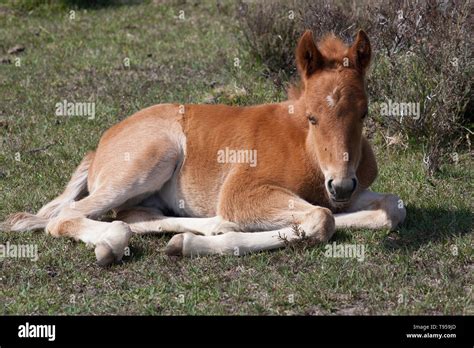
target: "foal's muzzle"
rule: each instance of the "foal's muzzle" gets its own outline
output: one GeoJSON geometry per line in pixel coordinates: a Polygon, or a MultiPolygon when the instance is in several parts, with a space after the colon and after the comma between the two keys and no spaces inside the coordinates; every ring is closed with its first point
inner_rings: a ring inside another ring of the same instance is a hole
{"type": "Polygon", "coordinates": [[[326,185],[327,190],[330,194],[330,198],[337,202],[345,202],[349,200],[356,189],[358,182],[356,177],[350,177],[352,178],[336,179],[331,179],[327,180],[326,185]]]}

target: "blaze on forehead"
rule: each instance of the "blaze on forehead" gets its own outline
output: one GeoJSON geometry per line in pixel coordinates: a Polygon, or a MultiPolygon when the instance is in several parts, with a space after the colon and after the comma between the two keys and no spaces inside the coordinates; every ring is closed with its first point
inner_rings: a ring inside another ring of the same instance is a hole
{"type": "Polygon", "coordinates": [[[339,76],[347,74],[339,74],[335,71],[331,72],[325,72],[329,75],[323,77],[322,79],[311,81],[308,87],[310,95],[314,96],[313,101],[315,103],[322,104],[326,107],[335,108],[338,103],[342,99],[352,102],[359,100],[365,100],[365,96],[363,84],[361,86],[361,81],[357,80],[348,80],[349,76],[339,76]]]}
{"type": "Polygon", "coordinates": [[[324,101],[327,107],[331,108],[335,108],[339,102],[343,99],[350,103],[366,103],[366,97],[364,89],[364,82],[353,76],[346,76],[349,74],[337,74],[331,78],[326,79],[319,89],[318,94],[324,101]]]}
{"type": "Polygon", "coordinates": [[[365,93],[361,90],[357,88],[344,88],[336,87],[326,95],[325,100],[327,107],[331,108],[335,108],[339,104],[341,100],[345,100],[345,104],[347,103],[357,105],[366,105],[367,103],[365,93]]]}
{"type": "Polygon", "coordinates": [[[332,92],[327,95],[326,98],[327,105],[331,108],[334,108],[339,100],[340,96],[340,93],[337,87],[335,87],[332,92]]]}

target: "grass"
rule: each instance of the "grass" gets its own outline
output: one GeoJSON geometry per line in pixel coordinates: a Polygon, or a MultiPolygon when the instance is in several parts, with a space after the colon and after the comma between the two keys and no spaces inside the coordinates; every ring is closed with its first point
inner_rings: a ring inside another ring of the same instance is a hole
{"type": "MultiPolygon", "coordinates": [[[[39,261],[7,258],[0,262],[0,313],[5,314],[409,314],[473,314],[472,297],[473,270],[472,255],[472,163],[469,154],[460,154],[458,163],[445,166],[439,176],[428,181],[424,176],[422,152],[415,145],[405,149],[394,146],[387,147],[376,136],[374,140],[381,173],[373,189],[382,192],[394,192],[401,196],[408,209],[407,222],[395,232],[362,230],[337,232],[334,242],[365,244],[365,261],[324,257],[324,246],[309,248],[292,248],[240,257],[169,258],[162,252],[170,236],[133,236],[130,253],[122,264],[103,269],[96,265],[93,250],[67,239],[55,239],[42,233],[0,233],[0,244],[37,244],[39,261]]],[[[211,97],[220,102],[244,105],[284,100],[285,92],[261,76],[263,67],[250,59],[248,53],[238,45],[240,32],[232,16],[233,5],[224,2],[218,9],[214,3],[158,4],[148,2],[135,5],[76,9],[76,19],[69,20],[69,8],[36,7],[27,11],[8,5],[0,5],[0,56],[9,56],[13,64],[0,64],[0,130],[1,134],[0,171],[0,221],[11,212],[34,211],[61,192],[71,173],[86,151],[94,148],[104,130],[143,107],[164,102],[199,103],[211,97]],[[64,100],[79,102],[95,101],[96,118],[55,116],[55,104],[64,100]],[[15,55],[7,55],[7,50],[18,44],[24,45],[25,51],[15,55]],[[124,58],[130,58],[131,68],[124,67],[124,58]],[[15,66],[15,57],[21,58],[21,67],[15,66]],[[238,57],[242,68],[233,66],[238,57]],[[176,18],[184,10],[185,20],[176,18]]]]}

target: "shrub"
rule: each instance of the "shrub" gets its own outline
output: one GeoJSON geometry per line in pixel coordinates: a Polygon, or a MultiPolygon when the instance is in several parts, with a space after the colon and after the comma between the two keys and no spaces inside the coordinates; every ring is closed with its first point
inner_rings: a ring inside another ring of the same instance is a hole
{"type": "Polygon", "coordinates": [[[294,12],[296,6],[294,1],[265,1],[258,3],[248,3],[241,0],[238,5],[238,16],[243,36],[239,36],[243,45],[249,48],[250,52],[255,59],[266,67],[265,74],[268,76],[275,75],[287,79],[295,73],[296,69],[294,58],[295,41],[301,33],[301,26],[297,23],[300,19],[300,15],[294,12]]]}
{"type": "Polygon", "coordinates": [[[421,144],[424,150],[427,172],[430,176],[437,171],[442,163],[448,161],[449,155],[455,152],[465,139],[469,142],[472,126],[467,119],[472,111],[470,100],[472,81],[472,66],[469,25],[470,3],[427,0],[427,2],[399,1],[337,3],[324,0],[307,1],[270,3],[266,1],[240,5],[246,11],[240,11],[238,17],[243,33],[244,42],[250,53],[266,66],[266,73],[279,74],[287,79],[295,76],[294,59],[294,50],[298,38],[305,29],[312,29],[317,39],[326,32],[331,31],[349,41],[359,27],[365,29],[372,41],[374,55],[369,80],[369,94],[372,104],[372,116],[378,126],[388,134],[400,134],[414,144],[421,144]],[[381,116],[381,106],[389,101],[400,103],[416,103],[420,108],[420,117],[381,116]],[[286,14],[294,10],[295,18],[290,21],[286,14]]]}
{"type": "Polygon", "coordinates": [[[423,144],[425,154],[425,163],[430,176],[439,169],[441,163],[449,160],[449,155],[454,153],[464,137],[467,121],[464,116],[470,96],[472,69],[472,62],[470,58],[468,18],[469,8],[467,3],[455,2],[426,1],[418,3],[411,2],[393,3],[384,6],[375,6],[369,9],[369,16],[375,19],[370,30],[377,39],[378,49],[373,63],[374,67],[369,83],[371,96],[378,101],[394,100],[404,102],[415,102],[420,104],[420,117],[387,118],[381,123],[392,132],[401,132],[414,142],[423,144]]]}

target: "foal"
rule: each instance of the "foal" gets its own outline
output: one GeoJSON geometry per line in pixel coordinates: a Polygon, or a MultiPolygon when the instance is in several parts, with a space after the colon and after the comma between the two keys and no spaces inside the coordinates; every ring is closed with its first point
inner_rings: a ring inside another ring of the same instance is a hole
{"type": "Polygon", "coordinates": [[[296,51],[296,61],[301,80],[301,88],[291,93],[296,97],[285,102],[248,107],[231,107],[223,105],[188,105],[160,104],[142,110],[106,131],[95,152],[88,153],[74,173],[64,192],[34,215],[26,213],[16,213],[9,217],[4,225],[8,230],[19,231],[43,228],[53,236],[66,236],[95,245],[95,253],[99,264],[104,265],[121,259],[133,233],[178,232],[168,243],[165,252],[170,255],[242,254],[281,247],[287,242],[301,238],[301,230],[310,243],[327,242],[338,228],[393,229],[405,219],[405,209],[397,196],[377,193],[367,190],[377,176],[377,166],[371,147],[362,134],[363,122],[367,114],[367,98],[365,90],[365,76],[371,57],[371,46],[366,33],[359,31],[352,46],[348,46],[334,36],[327,36],[316,46],[311,31],[306,31],[300,39],[296,51]],[[111,210],[117,212],[117,220],[112,222],[96,221],[99,217],[111,210]],[[247,161],[249,153],[254,155],[253,162],[247,161]]]}

